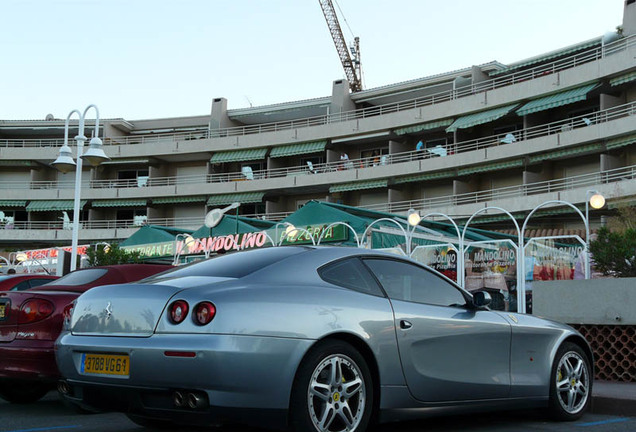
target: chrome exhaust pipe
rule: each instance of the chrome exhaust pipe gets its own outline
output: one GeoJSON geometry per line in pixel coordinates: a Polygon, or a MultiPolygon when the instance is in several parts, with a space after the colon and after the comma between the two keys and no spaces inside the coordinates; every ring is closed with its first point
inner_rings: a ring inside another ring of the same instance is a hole
{"type": "Polygon", "coordinates": [[[179,408],[183,408],[186,403],[186,395],[180,391],[175,391],[173,395],[173,403],[175,407],[179,408]]]}
{"type": "Polygon", "coordinates": [[[62,380],[60,380],[59,382],[58,380],[57,388],[58,392],[62,394],[63,395],[70,395],[72,391],[72,390],[70,386],[66,381],[62,380]]]}
{"type": "Polygon", "coordinates": [[[190,409],[198,409],[202,408],[206,405],[206,401],[204,397],[199,394],[195,393],[188,393],[187,398],[187,404],[190,409]]]}

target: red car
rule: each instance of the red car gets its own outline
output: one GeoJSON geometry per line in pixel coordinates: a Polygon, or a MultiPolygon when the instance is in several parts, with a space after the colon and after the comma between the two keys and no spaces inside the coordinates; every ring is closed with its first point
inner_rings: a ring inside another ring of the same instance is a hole
{"type": "Polygon", "coordinates": [[[172,268],[168,265],[138,264],[123,264],[82,269],[70,273],[44,286],[24,291],[0,292],[0,397],[12,403],[30,403],[38,400],[54,388],[59,376],[54,354],[54,343],[61,332],[64,320],[69,314],[74,300],[82,293],[95,286],[133,282],[172,268]]]}
{"type": "Polygon", "coordinates": [[[45,274],[28,274],[0,275],[0,291],[21,291],[39,286],[58,279],[58,276],[45,274]]]}

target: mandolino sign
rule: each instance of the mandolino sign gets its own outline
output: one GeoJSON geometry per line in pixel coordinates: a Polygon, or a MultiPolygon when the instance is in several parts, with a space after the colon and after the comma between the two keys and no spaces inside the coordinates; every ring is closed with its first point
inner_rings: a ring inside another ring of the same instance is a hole
{"type": "Polygon", "coordinates": [[[308,226],[297,229],[288,234],[282,229],[224,235],[196,239],[188,238],[182,240],[130,246],[122,246],[122,250],[133,251],[139,251],[142,258],[154,258],[174,255],[177,250],[182,255],[194,255],[207,253],[236,251],[267,246],[279,245],[312,244],[311,236],[316,242],[322,234],[322,241],[329,242],[345,241],[349,238],[347,228],[341,225],[332,226],[327,229],[328,225],[320,225],[318,226],[308,226]]]}

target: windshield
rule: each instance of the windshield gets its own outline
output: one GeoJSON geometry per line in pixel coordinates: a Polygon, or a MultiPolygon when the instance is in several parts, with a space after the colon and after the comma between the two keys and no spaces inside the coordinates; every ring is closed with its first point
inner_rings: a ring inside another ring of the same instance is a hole
{"type": "Polygon", "coordinates": [[[47,284],[47,286],[60,285],[69,285],[74,286],[87,284],[93,282],[107,273],[107,269],[85,269],[83,270],[78,270],[70,273],[54,281],[47,284]]]}
{"type": "Polygon", "coordinates": [[[235,253],[221,256],[180,267],[174,270],[163,273],[149,279],[158,279],[193,276],[209,276],[231,278],[240,278],[252,273],[291,256],[306,251],[306,249],[301,247],[276,247],[235,253]]]}

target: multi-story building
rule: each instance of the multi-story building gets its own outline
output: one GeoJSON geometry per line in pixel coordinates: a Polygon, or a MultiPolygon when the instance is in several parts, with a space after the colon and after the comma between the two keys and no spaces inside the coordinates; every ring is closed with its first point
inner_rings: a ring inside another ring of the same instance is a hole
{"type": "MultiPolygon", "coordinates": [[[[346,80],[335,81],[330,97],[267,106],[228,110],[226,98],[213,99],[210,115],[131,121],[123,119],[102,120],[100,132],[109,161],[94,169],[85,165],[82,175],[80,243],[126,239],[143,223],[195,229],[202,225],[205,214],[213,208],[240,201],[240,214],[278,220],[313,199],[400,213],[412,208],[424,213],[439,212],[464,220],[480,208],[497,205],[520,219],[546,200],[561,200],[583,207],[589,190],[598,190],[608,199],[606,210],[592,213],[592,227],[616,207],[636,199],[636,5],[634,0],[626,0],[622,27],[617,32],[508,65],[493,62],[433,76],[352,93],[346,80]]],[[[44,120],[0,120],[0,210],[5,214],[0,228],[0,248],[28,248],[69,244],[75,181],[74,173],[62,174],[50,166],[62,146],[65,120],[49,116],[44,120]]],[[[569,206],[555,206],[536,214],[536,226],[579,229],[584,223],[569,206]]],[[[494,211],[475,221],[485,228],[505,228],[509,223],[494,211]]],[[[71,120],[71,137],[78,123],[71,120]]]]}

